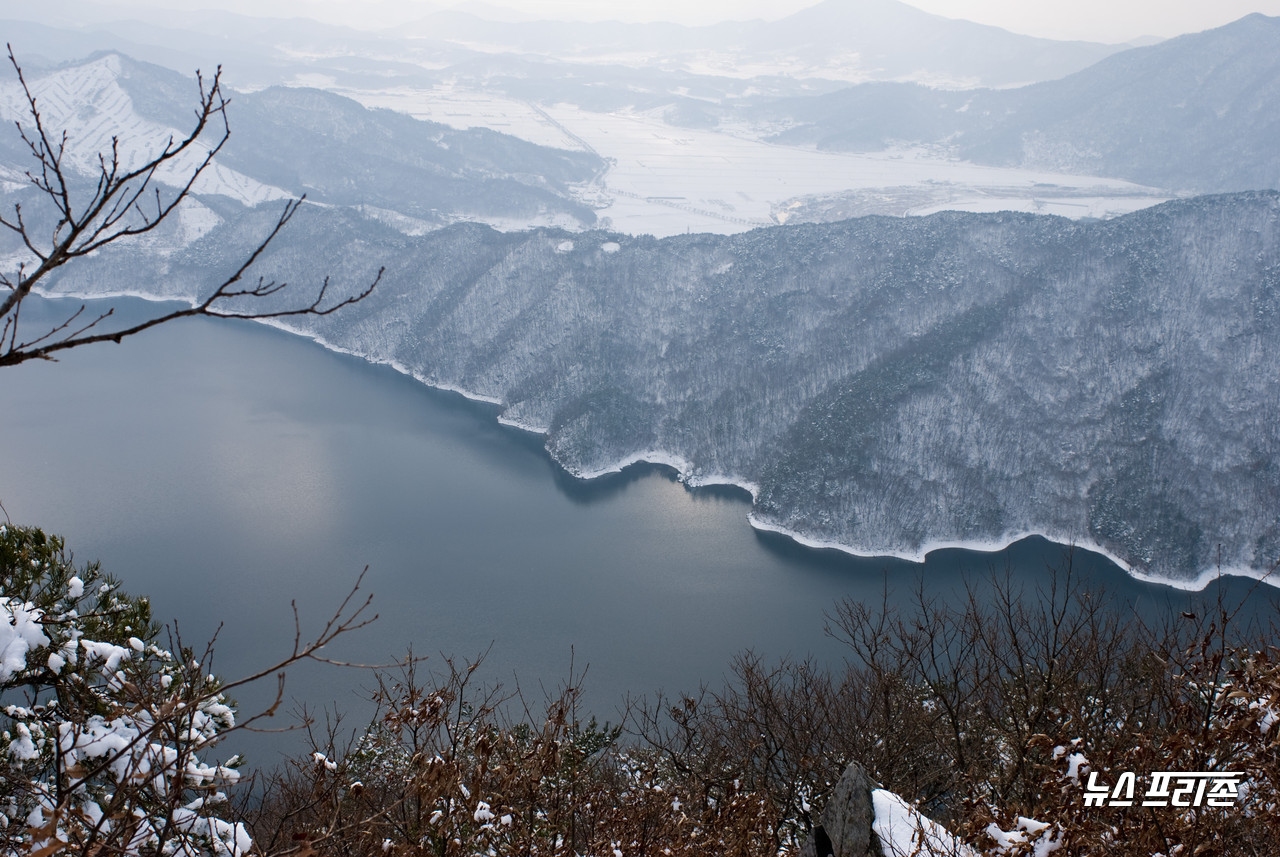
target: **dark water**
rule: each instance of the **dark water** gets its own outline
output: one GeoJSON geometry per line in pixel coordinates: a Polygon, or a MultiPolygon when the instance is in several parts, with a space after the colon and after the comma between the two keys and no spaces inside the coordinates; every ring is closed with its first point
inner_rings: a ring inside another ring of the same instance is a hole
{"type": "MultiPolygon", "coordinates": [[[[887,583],[895,597],[907,595],[917,581],[943,594],[995,567],[1031,587],[1064,558],[1062,547],[1031,538],[997,554],[939,550],[922,565],[803,549],[780,537],[757,534],[746,524],[747,497],[736,489],[687,490],[659,468],[639,468],[585,485],[565,476],[544,455],[538,438],[496,425],[493,410],[290,336],[248,323],[189,321],[164,327],[127,342],[71,352],[59,363],[0,369],[0,498],[12,519],[64,534],[79,560],[98,559],[133,592],[151,595],[157,618],[176,619],[184,641],[201,643],[217,632],[217,669],[230,677],[270,663],[293,644],[292,601],[296,601],[305,634],[316,630],[368,565],[364,588],[373,594],[378,622],[334,646],[333,658],[382,663],[406,652],[468,658],[490,649],[484,674],[511,687],[515,680],[535,697],[567,677],[570,664],[589,665],[587,702],[602,718],[614,718],[623,695],[720,684],[734,655],[749,647],[770,657],[811,655],[835,664],[841,648],[823,634],[824,616],[840,598],[880,598],[887,583]]],[[[289,697],[358,713],[369,678],[358,671],[299,669],[288,684],[289,697]]],[[[1188,596],[1134,581],[1099,556],[1076,551],[1074,567],[1121,599],[1155,611],[1181,607],[1188,596]]],[[[258,761],[269,755],[272,739],[247,742],[258,761]]],[[[246,708],[266,697],[265,689],[239,695],[246,708]]],[[[1251,584],[1234,582],[1227,595],[1241,598],[1251,584]]]]}

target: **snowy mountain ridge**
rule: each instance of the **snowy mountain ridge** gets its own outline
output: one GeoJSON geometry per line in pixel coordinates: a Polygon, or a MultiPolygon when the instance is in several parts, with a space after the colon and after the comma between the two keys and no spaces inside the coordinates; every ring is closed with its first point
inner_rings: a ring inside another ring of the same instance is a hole
{"type": "MultiPolygon", "coordinates": [[[[199,236],[207,224],[238,216],[245,209],[306,195],[313,203],[355,207],[406,232],[421,232],[463,219],[520,228],[544,224],[580,229],[595,222],[593,209],[571,198],[570,188],[593,178],[601,168],[601,159],[588,153],[551,149],[483,128],[459,130],[385,110],[368,109],[341,95],[308,88],[273,87],[249,94],[225,91],[231,136],[192,188],[191,207],[184,212],[182,229],[167,229],[166,246],[179,247],[199,236]]],[[[94,181],[100,153],[108,153],[117,139],[122,166],[130,167],[158,154],[170,140],[181,139],[194,127],[198,90],[194,79],[114,52],[49,70],[26,73],[47,130],[68,133],[68,164],[77,180],[94,181]]],[[[0,82],[0,116],[8,130],[0,130],[0,177],[9,193],[29,190],[24,173],[34,162],[12,123],[31,128],[30,109],[13,74],[0,82]]],[[[217,117],[203,138],[155,175],[160,182],[177,185],[203,160],[222,129],[217,117]]]]}
{"type": "Polygon", "coordinates": [[[852,87],[816,97],[784,99],[752,109],[757,118],[791,125],[776,138],[790,144],[812,143],[824,149],[866,152],[903,140],[944,145],[957,156],[983,164],[1031,167],[1122,178],[1152,186],[1205,193],[1280,187],[1280,162],[1274,145],[1280,120],[1280,18],[1254,14],[1218,28],[1118,53],[1065,77],[1016,89],[942,92],[918,86],[887,83],[852,87]]]}
{"type": "MultiPolygon", "coordinates": [[[[944,213],[915,219],[873,218],[763,229],[732,236],[695,235],[666,238],[546,230],[506,234],[468,223],[411,238],[337,209],[305,208],[261,262],[267,278],[359,280],[380,263],[388,272],[373,296],[346,311],[294,329],[334,348],[393,366],[429,384],[502,404],[504,422],[546,432],[547,451],[571,473],[595,476],[636,460],[668,461],[693,485],[727,480],[753,487],[753,522],[812,544],[910,556],[943,544],[988,545],[1028,532],[1101,548],[1140,575],[1193,587],[1216,568],[1260,577],[1279,556],[1280,355],[1268,344],[1280,340],[1280,192],[1259,192],[1177,201],[1097,224],[1036,215],[944,213]]],[[[185,251],[160,261],[106,254],[55,284],[58,292],[91,295],[136,288],[156,296],[191,299],[259,233],[246,222],[210,232],[185,251]]]]}
{"type": "MultiPolygon", "coordinates": [[[[47,128],[67,132],[69,164],[84,176],[97,175],[99,153],[110,152],[113,140],[117,141],[121,165],[130,169],[163,148],[168,140],[181,140],[192,129],[169,126],[142,116],[135,110],[133,100],[120,84],[123,59],[117,54],[107,54],[86,62],[27,79],[47,128]]],[[[225,196],[247,206],[292,197],[289,192],[254,179],[215,161],[204,171],[193,188],[194,193],[225,196]]],[[[30,130],[31,118],[24,93],[15,79],[0,80],[0,118],[11,128],[16,121],[30,130]]],[[[156,173],[157,180],[178,187],[209,153],[208,144],[200,142],[156,173]]],[[[191,104],[195,103],[197,93],[192,85],[191,104]]]]}
{"type": "Polygon", "coordinates": [[[487,54],[511,53],[571,60],[580,63],[660,67],[703,75],[736,78],[782,76],[833,81],[908,80],[950,88],[1017,85],[1060,77],[1118,51],[1125,46],[1043,39],[1016,34],[996,27],[931,14],[895,0],[827,0],[774,21],[725,22],[692,27],[666,23],[630,24],[615,22],[524,21],[517,23],[488,20],[484,15],[455,11],[438,12],[401,29],[401,34],[443,41],[487,54]]]}

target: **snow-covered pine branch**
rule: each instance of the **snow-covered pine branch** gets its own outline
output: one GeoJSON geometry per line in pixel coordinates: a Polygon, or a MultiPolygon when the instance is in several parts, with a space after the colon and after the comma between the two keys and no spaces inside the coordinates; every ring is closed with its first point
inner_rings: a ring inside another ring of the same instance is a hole
{"type": "Polygon", "coordinates": [[[163,646],[147,599],[128,595],[94,563],[76,568],[61,539],[34,528],[0,524],[0,771],[0,855],[102,854],[231,857],[247,853],[252,841],[244,825],[233,819],[225,789],[240,780],[238,757],[214,760],[220,739],[275,711],[283,694],[283,669],[303,659],[331,662],[320,651],[340,636],[373,621],[357,585],[316,635],[306,637],[299,626],[293,649],[277,662],[244,678],[223,682],[210,672],[212,646],[198,653],[177,640],[163,646]],[[226,691],[274,674],[279,684],[275,702],[258,715],[238,717],[226,691]]]}
{"type": "Polygon", "coordinates": [[[50,847],[75,853],[157,853],[181,855],[234,855],[244,853],[251,843],[243,826],[225,819],[225,786],[238,781],[237,759],[207,762],[219,737],[235,726],[235,712],[201,658],[182,648],[172,651],[160,645],[147,600],[125,594],[95,563],[76,569],[61,540],[35,529],[2,525],[0,529],[0,761],[5,770],[0,790],[0,853],[41,853],[50,847]]]}

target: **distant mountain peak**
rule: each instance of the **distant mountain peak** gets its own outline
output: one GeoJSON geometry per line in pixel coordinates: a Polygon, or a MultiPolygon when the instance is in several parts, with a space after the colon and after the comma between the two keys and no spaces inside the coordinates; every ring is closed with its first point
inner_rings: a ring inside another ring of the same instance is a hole
{"type": "MultiPolygon", "coordinates": [[[[182,77],[166,70],[138,63],[116,51],[103,51],[82,62],[27,76],[27,81],[36,99],[46,128],[67,134],[68,166],[90,177],[97,174],[100,154],[117,150],[122,164],[126,166],[147,160],[163,149],[171,139],[180,139],[190,133],[191,109],[198,97],[194,84],[187,84],[184,107],[173,112],[189,121],[169,123],[139,112],[129,88],[122,83],[130,73],[171,84],[182,77]]],[[[197,193],[226,195],[247,205],[290,196],[286,192],[253,180],[215,162],[203,172],[194,189],[197,193]]],[[[13,122],[31,125],[31,117],[16,79],[0,82],[0,115],[11,128],[13,122]]],[[[161,182],[178,183],[195,168],[213,141],[201,142],[156,175],[161,182]]]]}
{"type": "Polygon", "coordinates": [[[409,30],[412,34],[485,50],[513,51],[541,57],[617,63],[620,55],[632,62],[688,71],[702,68],[751,69],[758,75],[781,74],[817,80],[909,80],[946,87],[1005,86],[1056,78],[1090,65],[1122,47],[1082,42],[1061,42],[1024,36],[993,27],[934,15],[896,0],[826,0],[775,21],[736,21],[692,27],[666,23],[532,21],[520,24],[488,20],[471,13],[473,6],[436,13],[409,30]]]}

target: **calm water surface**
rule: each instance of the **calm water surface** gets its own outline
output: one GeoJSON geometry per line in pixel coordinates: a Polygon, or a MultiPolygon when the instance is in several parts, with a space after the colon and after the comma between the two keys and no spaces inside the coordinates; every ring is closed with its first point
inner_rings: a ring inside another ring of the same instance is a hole
{"type": "MultiPolygon", "coordinates": [[[[840,598],[880,598],[887,581],[894,596],[907,596],[918,579],[942,594],[994,567],[1033,587],[1064,549],[1034,538],[998,554],[938,551],[922,565],[808,550],[749,528],[747,495],[734,489],[687,490],[659,468],[639,468],[585,485],[565,476],[542,452],[540,439],[496,424],[494,410],[259,325],[199,320],[177,323],[125,342],[71,352],[58,364],[25,365],[0,371],[0,497],[13,520],[65,535],[78,560],[98,559],[133,592],[150,595],[157,619],[175,619],[185,641],[202,643],[217,632],[217,669],[233,676],[270,663],[293,643],[292,601],[296,600],[305,631],[317,629],[368,565],[364,588],[374,596],[377,624],[343,640],[331,655],[348,661],[384,662],[406,652],[471,658],[488,649],[488,678],[538,692],[565,679],[571,662],[589,666],[587,703],[604,718],[614,718],[623,695],[720,683],[734,654],[750,647],[770,657],[811,655],[835,664],[841,648],[823,634],[824,616],[840,598]]],[[[289,697],[362,715],[365,675],[326,668],[291,673],[289,697]]],[[[1100,557],[1077,551],[1074,566],[1121,598],[1155,610],[1184,605],[1187,596],[1132,580],[1100,557]]],[[[246,707],[264,698],[265,690],[239,694],[246,707]]],[[[247,742],[259,761],[272,741],[247,742]]],[[[116,302],[137,313],[138,302],[116,302]]],[[[1234,597],[1249,585],[1232,583],[1234,597]]]]}

